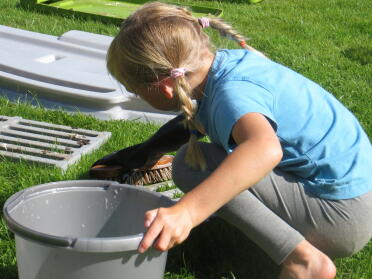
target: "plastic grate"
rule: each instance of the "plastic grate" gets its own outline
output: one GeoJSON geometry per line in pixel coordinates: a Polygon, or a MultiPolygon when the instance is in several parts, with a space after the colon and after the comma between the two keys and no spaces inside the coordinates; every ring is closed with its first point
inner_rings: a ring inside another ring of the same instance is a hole
{"type": "Polygon", "coordinates": [[[0,116],[0,155],[12,159],[20,159],[32,162],[56,166],[64,170],[70,165],[78,161],[82,155],[89,153],[100,146],[111,136],[111,132],[100,132],[59,125],[24,119],[20,117],[14,117],[0,116]]]}

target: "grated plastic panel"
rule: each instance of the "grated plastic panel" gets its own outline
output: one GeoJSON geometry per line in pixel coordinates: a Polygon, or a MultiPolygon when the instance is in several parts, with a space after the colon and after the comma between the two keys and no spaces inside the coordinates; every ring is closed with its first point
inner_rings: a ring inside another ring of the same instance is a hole
{"type": "Polygon", "coordinates": [[[82,155],[89,153],[101,145],[111,136],[111,132],[100,132],[47,123],[38,121],[27,120],[20,117],[0,116],[0,156],[16,159],[22,159],[28,161],[40,163],[49,165],[53,165],[62,169],[66,170],[68,166],[78,161],[82,155]]]}
{"type": "Polygon", "coordinates": [[[159,183],[148,185],[140,185],[137,187],[141,187],[148,190],[154,191],[166,196],[171,199],[175,201],[178,201],[183,194],[183,193],[180,189],[176,187],[172,189],[163,191],[161,190],[160,189],[164,187],[168,187],[175,186],[173,181],[171,179],[170,181],[166,181],[159,183]]]}

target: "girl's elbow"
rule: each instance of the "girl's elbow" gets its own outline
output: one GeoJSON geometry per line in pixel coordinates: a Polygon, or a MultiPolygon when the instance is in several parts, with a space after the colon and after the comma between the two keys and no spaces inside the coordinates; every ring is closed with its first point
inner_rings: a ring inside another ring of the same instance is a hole
{"type": "Polygon", "coordinates": [[[279,145],[275,145],[270,148],[269,152],[269,156],[271,160],[270,161],[272,162],[273,166],[274,167],[279,164],[283,157],[283,153],[280,143],[279,145]]]}
{"type": "Polygon", "coordinates": [[[274,155],[276,155],[276,159],[277,161],[276,165],[279,164],[283,157],[283,152],[281,147],[276,150],[276,154],[274,155]]]}

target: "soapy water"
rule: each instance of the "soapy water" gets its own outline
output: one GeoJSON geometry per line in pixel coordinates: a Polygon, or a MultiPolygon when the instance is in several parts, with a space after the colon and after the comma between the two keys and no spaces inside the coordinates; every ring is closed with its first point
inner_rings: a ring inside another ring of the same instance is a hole
{"type": "MultiPolygon", "coordinates": [[[[70,203],[65,203],[61,204],[60,202],[55,203],[55,199],[49,195],[57,194],[61,193],[64,189],[58,188],[54,188],[56,189],[48,190],[47,194],[41,202],[41,204],[28,201],[26,203],[27,198],[20,203],[21,214],[27,215],[31,223],[36,225],[40,223],[43,218],[43,214],[37,214],[34,209],[36,208],[45,211],[46,210],[49,214],[54,215],[61,214],[63,210],[68,212],[75,207],[74,202],[70,203]]],[[[92,202],[85,204],[85,208],[90,212],[97,210],[103,210],[101,217],[105,222],[112,216],[113,212],[117,209],[121,202],[121,195],[125,189],[117,187],[106,192],[102,199],[98,199],[90,200],[92,202]]],[[[87,226],[83,219],[78,224],[81,230],[86,230],[87,226]]]]}
{"type": "Polygon", "coordinates": [[[108,198],[105,198],[105,208],[108,209],[109,205],[109,203],[108,198]]]}

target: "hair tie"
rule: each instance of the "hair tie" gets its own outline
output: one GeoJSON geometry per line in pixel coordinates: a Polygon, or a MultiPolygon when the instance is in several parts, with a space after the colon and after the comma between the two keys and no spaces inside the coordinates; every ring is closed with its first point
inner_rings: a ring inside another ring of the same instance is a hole
{"type": "Polygon", "coordinates": [[[185,68],[176,68],[171,70],[171,74],[170,77],[175,78],[182,76],[184,76],[187,71],[185,68]]]}
{"type": "Polygon", "coordinates": [[[202,17],[198,19],[199,24],[203,27],[201,28],[206,28],[210,26],[210,22],[209,18],[203,17],[202,17]]]}
{"type": "Polygon", "coordinates": [[[247,45],[245,41],[243,40],[244,41],[240,41],[239,44],[242,48],[245,48],[247,45]]]}
{"type": "Polygon", "coordinates": [[[174,68],[176,69],[172,69],[169,77],[166,77],[161,80],[152,83],[152,85],[157,86],[158,86],[162,85],[164,81],[169,79],[170,78],[176,78],[182,76],[184,76],[187,71],[185,68],[174,68]]]}

